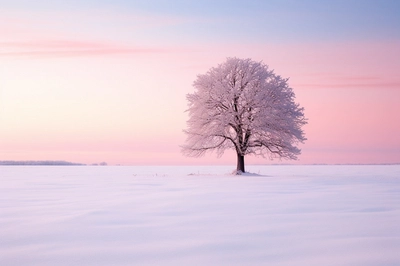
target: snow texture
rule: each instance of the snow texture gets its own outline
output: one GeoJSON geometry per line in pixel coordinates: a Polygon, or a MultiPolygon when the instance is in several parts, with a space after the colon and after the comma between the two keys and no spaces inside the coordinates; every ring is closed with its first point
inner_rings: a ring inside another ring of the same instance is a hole
{"type": "Polygon", "coordinates": [[[161,167],[27,166],[0,166],[0,265],[273,265],[277,266],[298,265],[356,265],[363,266],[400,265],[400,165],[387,165],[383,166],[248,166],[248,171],[254,174],[232,175],[232,167],[213,166],[205,167],[161,167]]]}

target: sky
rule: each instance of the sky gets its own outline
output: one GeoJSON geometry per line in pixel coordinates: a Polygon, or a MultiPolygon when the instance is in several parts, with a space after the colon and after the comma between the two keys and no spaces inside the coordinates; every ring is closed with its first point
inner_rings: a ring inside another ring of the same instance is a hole
{"type": "Polygon", "coordinates": [[[166,1],[82,0],[58,1],[0,0],[0,160],[63,160],[88,164],[102,162],[125,165],[236,164],[234,153],[228,151],[219,159],[214,152],[200,158],[187,158],[181,154],[180,147],[185,141],[184,131],[188,117],[186,95],[195,91],[192,85],[197,76],[225,61],[227,57],[249,58],[264,62],[279,75],[289,79],[289,83],[296,95],[296,101],[304,108],[308,123],[304,128],[307,141],[298,147],[303,150],[297,161],[273,160],[248,156],[245,163],[258,164],[292,163],[299,164],[341,164],[400,163],[400,1],[337,0],[333,1],[296,1],[176,0],[166,1]]]}

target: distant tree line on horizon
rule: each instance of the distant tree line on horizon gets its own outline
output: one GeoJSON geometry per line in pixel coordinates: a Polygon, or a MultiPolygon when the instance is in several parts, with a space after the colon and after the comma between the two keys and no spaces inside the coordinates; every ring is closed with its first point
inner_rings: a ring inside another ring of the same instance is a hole
{"type": "Polygon", "coordinates": [[[62,166],[73,166],[84,165],[86,164],[75,163],[64,161],[50,161],[44,160],[46,161],[0,161],[0,165],[42,165],[49,166],[53,165],[62,166]]]}

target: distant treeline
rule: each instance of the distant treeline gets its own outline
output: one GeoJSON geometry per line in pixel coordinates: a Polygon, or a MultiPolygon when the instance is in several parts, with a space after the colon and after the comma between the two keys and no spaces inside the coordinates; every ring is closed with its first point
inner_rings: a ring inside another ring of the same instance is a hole
{"type": "Polygon", "coordinates": [[[58,166],[69,166],[84,165],[84,164],[68,162],[66,161],[0,161],[0,165],[40,165],[53,166],[51,165],[58,166]]]}

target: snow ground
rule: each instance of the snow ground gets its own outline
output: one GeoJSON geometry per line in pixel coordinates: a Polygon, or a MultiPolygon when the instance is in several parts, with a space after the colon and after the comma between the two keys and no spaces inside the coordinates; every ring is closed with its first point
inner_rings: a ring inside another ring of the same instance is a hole
{"type": "Polygon", "coordinates": [[[400,265],[400,165],[375,166],[247,166],[252,175],[231,176],[232,167],[220,166],[117,167],[65,166],[0,166],[0,265],[272,265],[276,266],[299,265],[336,265],[389,266],[400,265]]]}

